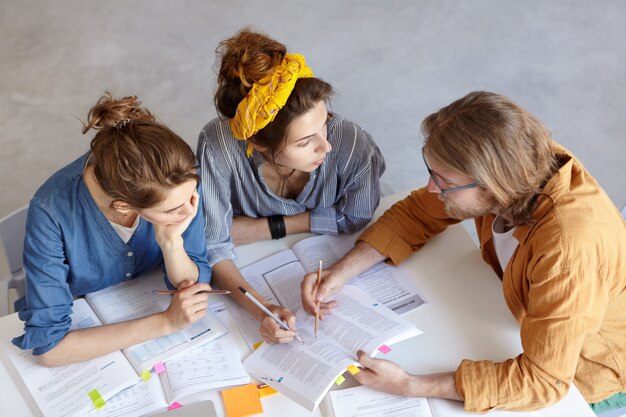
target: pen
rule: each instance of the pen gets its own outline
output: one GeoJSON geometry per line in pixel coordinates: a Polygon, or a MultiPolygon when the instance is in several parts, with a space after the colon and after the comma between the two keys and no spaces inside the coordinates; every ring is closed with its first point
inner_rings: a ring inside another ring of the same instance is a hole
{"type": "MultiPolygon", "coordinates": [[[[212,294],[223,295],[230,294],[230,291],[226,290],[203,290],[196,293],[203,293],[212,294]]],[[[153,294],[168,295],[172,295],[177,293],[179,291],[175,290],[153,290],[152,292],[153,294]]]]}
{"type": "MultiPolygon", "coordinates": [[[[318,300],[317,305],[315,318],[314,327],[314,333],[315,339],[317,336],[318,329],[319,323],[319,302],[318,300]]],[[[317,287],[319,290],[319,286],[321,282],[322,268],[322,260],[320,260],[319,263],[317,274],[317,287]]]]}
{"type": "MultiPolygon", "coordinates": [[[[240,285],[239,289],[242,293],[261,309],[264,312],[278,324],[282,329],[291,331],[287,324],[282,321],[273,313],[268,309],[261,303],[251,294],[242,287],[240,285]]],[[[304,343],[304,342],[296,333],[295,338],[304,343]]]]}

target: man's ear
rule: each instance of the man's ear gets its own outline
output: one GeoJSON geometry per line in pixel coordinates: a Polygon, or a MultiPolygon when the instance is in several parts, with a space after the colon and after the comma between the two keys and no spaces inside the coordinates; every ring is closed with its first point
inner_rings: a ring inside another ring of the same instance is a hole
{"type": "Polygon", "coordinates": [[[119,200],[118,200],[111,202],[111,208],[113,209],[122,216],[126,216],[132,212],[134,211],[133,207],[127,203],[124,202],[119,200]]]}

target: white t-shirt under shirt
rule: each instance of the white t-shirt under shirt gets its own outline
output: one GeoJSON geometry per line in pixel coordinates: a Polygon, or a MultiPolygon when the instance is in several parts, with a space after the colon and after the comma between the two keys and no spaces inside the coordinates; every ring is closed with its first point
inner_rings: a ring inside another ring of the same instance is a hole
{"type": "Polygon", "coordinates": [[[137,228],[139,223],[139,217],[141,216],[137,215],[135,221],[131,227],[126,227],[110,221],[109,222],[112,226],[116,232],[125,243],[129,243],[128,242],[137,228]]]}
{"type": "Polygon", "coordinates": [[[515,229],[515,227],[505,232],[496,232],[496,230],[503,230],[499,228],[503,226],[503,219],[497,216],[492,225],[492,232],[495,251],[503,272],[504,271],[512,255],[516,249],[519,243],[513,236],[515,229]]]}

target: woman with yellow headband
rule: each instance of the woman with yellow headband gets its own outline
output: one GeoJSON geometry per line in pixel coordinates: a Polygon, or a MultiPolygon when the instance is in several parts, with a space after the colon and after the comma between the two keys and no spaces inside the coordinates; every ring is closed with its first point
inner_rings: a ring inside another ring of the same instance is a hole
{"type": "MultiPolygon", "coordinates": [[[[201,167],[204,210],[209,263],[213,266],[213,281],[222,288],[230,290],[236,300],[261,322],[261,335],[268,342],[289,342],[296,333],[281,329],[236,289],[240,284],[250,289],[232,261],[234,246],[260,240],[281,238],[288,234],[307,232],[333,235],[358,231],[369,222],[380,200],[379,179],[385,167],[382,155],[369,134],[352,122],[327,110],[327,103],[332,92],[332,86],[315,76],[302,55],[288,54],[284,45],[262,34],[245,29],[218,45],[217,54],[220,65],[215,103],[221,117],[209,122],[200,133],[197,154],[201,167]]],[[[289,310],[272,304],[252,290],[254,295],[295,330],[295,319],[289,310]]]]}

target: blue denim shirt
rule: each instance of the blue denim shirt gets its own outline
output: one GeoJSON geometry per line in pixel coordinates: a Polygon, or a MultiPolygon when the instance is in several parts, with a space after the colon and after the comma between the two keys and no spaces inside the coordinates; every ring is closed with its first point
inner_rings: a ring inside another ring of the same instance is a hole
{"type": "MultiPolygon", "coordinates": [[[[24,250],[24,266],[26,278],[26,296],[18,301],[19,316],[25,323],[25,334],[13,339],[13,343],[23,349],[33,349],[33,354],[40,355],[54,348],[68,332],[71,321],[73,298],[114,285],[150,271],[159,266],[163,267],[163,256],[155,239],[153,225],[142,218],[127,245],[119,236],[94,201],[83,180],[83,169],[88,155],[84,155],[56,173],[41,186],[31,201],[28,212],[24,250]]],[[[200,206],[198,213],[182,236],[187,254],[197,265],[199,272],[198,282],[210,282],[211,270],[207,260],[202,210],[200,206]]],[[[173,287],[166,276],[167,287],[173,287]]]]}

